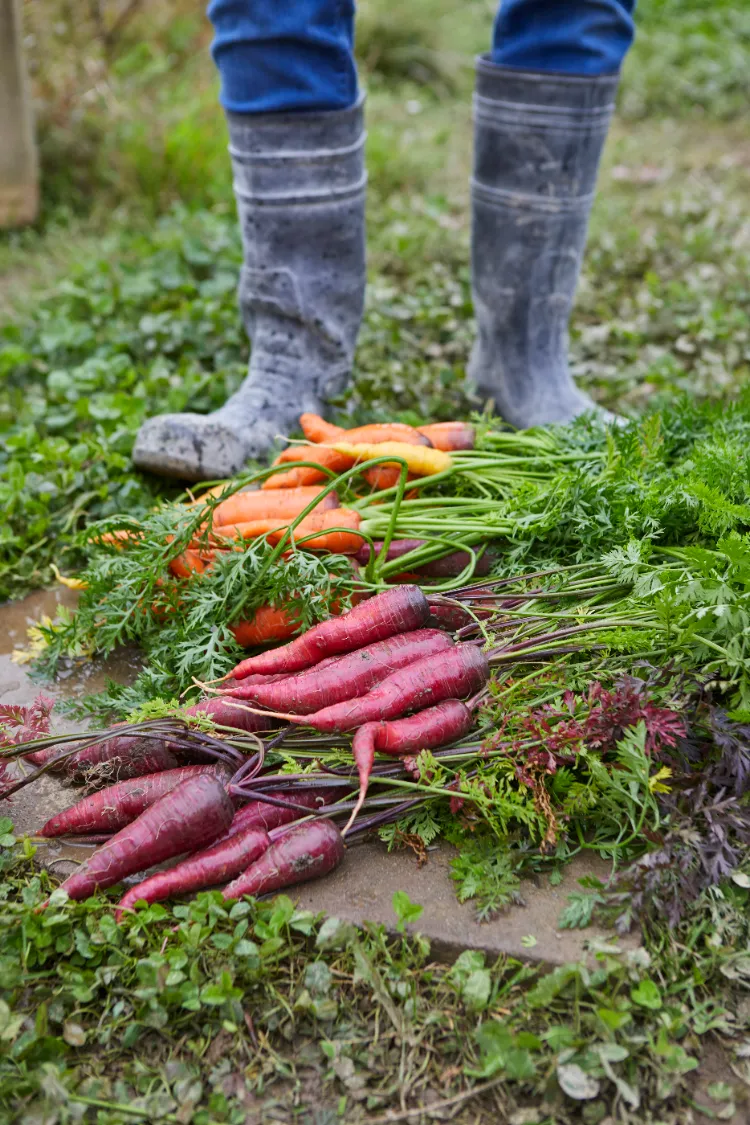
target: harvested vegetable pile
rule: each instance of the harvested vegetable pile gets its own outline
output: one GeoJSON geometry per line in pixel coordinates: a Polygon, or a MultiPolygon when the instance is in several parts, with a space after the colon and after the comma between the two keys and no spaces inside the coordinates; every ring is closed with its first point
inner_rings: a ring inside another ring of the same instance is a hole
{"type": "MultiPolygon", "coordinates": [[[[616,909],[623,928],[655,903],[676,919],[692,897],[739,865],[750,837],[746,732],[750,711],[749,641],[750,398],[730,409],[679,403],[670,411],[610,432],[588,419],[564,428],[518,434],[492,429],[486,419],[413,428],[396,423],[345,431],[305,414],[305,444],[291,444],[270,468],[158,509],[143,520],[111,519],[88,530],[90,560],[77,614],[46,629],[45,668],[136,641],[147,662],[133,689],[112,688],[89,709],[125,717],[127,724],[66,743],[47,735],[6,750],[90,783],[120,779],[42,829],[43,835],[80,832],[103,843],[65,887],[76,897],[189,851],[195,854],[142,884],[147,902],[224,882],[227,894],[262,893],[332,870],[348,847],[375,830],[392,845],[407,843],[419,851],[439,836],[461,846],[453,867],[459,898],[474,897],[483,916],[513,899],[523,872],[558,866],[582,849],[611,858],[614,878],[571,921],[587,920],[593,906],[616,909]],[[165,834],[156,828],[173,820],[192,827],[165,834]]],[[[127,891],[121,910],[138,902],[137,887],[127,891]]]]}

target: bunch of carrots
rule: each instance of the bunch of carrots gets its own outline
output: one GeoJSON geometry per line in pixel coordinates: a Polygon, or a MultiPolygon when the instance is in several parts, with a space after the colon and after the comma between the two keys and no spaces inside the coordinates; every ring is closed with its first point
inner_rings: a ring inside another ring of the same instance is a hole
{"type": "MultiPolygon", "coordinates": [[[[185,579],[202,573],[211,566],[218,552],[232,549],[232,541],[263,538],[273,546],[283,545],[282,554],[297,548],[348,555],[354,559],[353,576],[357,575],[359,565],[366,566],[373,554],[366,535],[362,531],[362,514],[353,508],[340,506],[338,493],[331,485],[337,474],[354,472],[359,463],[392,455],[408,466],[408,479],[439,474],[451,465],[450,451],[474,448],[474,428],[463,422],[437,423],[416,428],[400,423],[373,424],[348,431],[330,424],[316,414],[302,414],[300,422],[308,444],[291,446],[278,457],[259,489],[236,492],[222,499],[226,486],[217,486],[192,504],[205,507],[205,519],[198,528],[191,544],[168,563],[173,577],[185,579]]],[[[261,605],[250,620],[240,622],[233,627],[234,638],[244,647],[286,641],[298,631],[298,620],[285,606],[261,605]]],[[[395,488],[401,477],[402,465],[385,461],[361,473],[372,490],[379,491],[395,488]]],[[[458,553],[453,570],[450,561],[434,572],[439,576],[458,575],[467,564],[467,554],[458,553]]],[[[403,540],[386,548],[388,561],[409,549],[403,540]]],[[[395,576],[394,581],[420,581],[420,570],[395,576]]],[[[108,537],[125,546],[128,533],[108,537]]],[[[411,550],[424,542],[412,541],[411,550]]]]}
{"type": "MultiPolygon", "coordinates": [[[[474,448],[474,429],[465,422],[435,423],[416,428],[402,423],[372,424],[349,430],[334,426],[315,414],[304,413],[299,421],[308,444],[291,445],[274,462],[274,466],[295,465],[292,469],[269,476],[262,486],[266,491],[315,484],[347,470],[358,463],[390,454],[406,462],[411,476],[430,476],[441,472],[451,466],[450,452],[474,448]]],[[[399,481],[400,467],[386,463],[365,471],[364,477],[374,489],[379,490],[395,487],[399,481]]]]}
{"type": "MultiPolygon", "coordinates": [[[[41,837],[84,836],[91,844],[104,840],[62,887],[76,900],[178,856],[187,857],[129,889],[117,907],[118,915],[140,901],[152,902],[224,883],[224,898],[266,893],[330,872],[342,860],[345,839],[366,799],[376,751],[395,758],[452,743],[470,732],[489,677],[489,661],[477,642],[460,643],[440,629],[427,598],[417,586],[400,585],[375,596],[341,616],[321,623],[286,645],[242,661],[230,674],[231,684],[189,710],[192,716],[207,715],[215,724],[213,733],[191,732],[188,742],[164,722],[117,727],[79,749],[80,736],[23,744],[13,750],[40,766],[40,771],[5,791],[5,797],[42,772],[62,769],[72,776],[84,767],[118,760],[122,780],[90,795],[49,820],[40,830],[41,837]],[[266,744],[258,736],[282,720],[334,735],[354,731],[352,752],[360,786],[355,796],[346,777],[326,777],[322,787],[304,774],[280,782],[277,790],[262,785],[266,749],[284,736],[288,727],[266,744]],[[245,757],[221,738],[224,730],[241,731],[255,752],[245,757]],[[187,745],[205,761],[180,766],[180,748],[187,745]],[[349,814],[343,829],[336,821],[349,814]]],[[[404,809],[402,805],[358,827],[359,833],[404,809]]]]}

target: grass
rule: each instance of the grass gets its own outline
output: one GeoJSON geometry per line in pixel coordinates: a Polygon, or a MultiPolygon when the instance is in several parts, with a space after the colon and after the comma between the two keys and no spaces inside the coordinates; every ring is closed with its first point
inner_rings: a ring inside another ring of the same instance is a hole
{"type": "MultiPolygon", "coordinates": [[[[694,1078],[702,1046],[741,1029],[746,1020],[736,985],[750,980],[746,891],[714,897],[678,931],[654,939],[654,960],[643,949],[622,955],[613,944],[595,947],[590,962],[547,971],[506,957],[486,965],[483,953],[467,951],[451,967],[431,962],[428,943],[418,937],[393,944],[379,926],[362,932],[334,918],[323,922],[282,896],[268,903],[224,905],[217,893],[204,893],[189,905],[153,906],[117,928],[108,907],[96,898],[70,909],[53,900],[43,916],[33,909],[50,891],[48,875],[33,875],[29,856],[12,852],[7,820],[2,826],[3,895],[0,904],[0,958],[4,981],[0,1012],[4,1056],[0,1060],[0,1110],[24,1121],[96,1121],[101,1125],[154,1120],[211,1125],[277,1120],[303,1123],[425,1121],[442,1111],[461,1123],[498,1120],[535,1125],[622,1120],[679,1125],[690,1105],[713,1107],[727,1118],[734,1108],[732,1087],[722,1079],[697,1092],[694,1078]]],[[[394,897],[394,920],[403,931],[422,911],[400,891],[394,897]]],[[[747,1039],[736,1042],[735,1073],[746,1074],[747,1039]]]]}
{"type": "MultiPolygon", "coordinates": [[[[490,966],[469,955],[455,971],[432,964],[423,942],[391,945],[377,929],[360,938],[293,915],[283,899],[224,916],[211,895],[188,907],[154,908],[116,935],[100,902],[35,916],[47,876],[30,883],[29,860],[7,854],[0,912],[3,1002],[0,1006],[0,1108],[32,1122],[175,1120],[203,1124],[276,1119],[304,1122],[423,1120],[413,1107],[447,1100],[458,1121],[568,1122],[633,1121],[681,1125],[697,1103],[725,1120],[733,1085],[747,1081],[747,893],[741,880],[703,898],[678,931],[648,931],[642,961],[603,951],[596,967],[551,974],[506,960],[490,966]],[[695,1062],[720,1048],[723,1062],[710,1089],[695,1086],[695,1062]],[[561,1094],[562,1089],[576,1081],[593,1094],[580,1102],[561,1094]]],[[[79,561],[65,544],[90,517],[146,510],[166,486],[133,472],[127,457],[141,419],[160,409],[211,409],[241,380],[248,354],[233,295],[239,258],[224,133],[203,18],[182,0],[158,0],[106,39],[120,9],[104,0],[79,12],[62,1],[26,0],[43,167],[43,211],[37,228],[0,236],[0,502],[8,514],[0,533],[0,599],[51,581],[50,561],[68,570],[79,561]]],[[[679,389],[705,395],[731,394],[747,377],[750,360],[750,228],[747,217],[750,141],[744,120],[750,57],[750,13],[732,3],[642,0],[639,38],[626,66],[618,116],[608,147],[572,329],[572,359],[577,376],[603,404],[630,413],[679,389]]],[[[413,0],[396,19],[384,0],[362,0],[358,51],[368,87],[370,286],[353,391],[337,408],[355,417],[451,415],[471,406],[462,377],[473,331],[468,266],[471,56],[487,46],[493,10],[485,0],[413,0]]]]}

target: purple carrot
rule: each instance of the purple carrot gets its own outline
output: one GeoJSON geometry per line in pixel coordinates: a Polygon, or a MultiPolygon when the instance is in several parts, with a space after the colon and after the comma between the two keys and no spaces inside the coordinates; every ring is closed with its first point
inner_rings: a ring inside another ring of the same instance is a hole
{"type": "Polygon", "coordinates": [[[205,847],[227,832],[233,818],[233,806],[222,780],[212,774],[204,772],[183,781],[95,851],[62,885],[72,899],[84,899],[98,889],[104,889],[131,875],[184,853],[205,847]]]}
{"type": "Polygon", "coordinates": [[[64,755],[71,747],[67,745],[50,747],[25,756],[37,767],[53,762],[59,755],[61,759],[57,765],[52,765],[49,772],[63,774],[74,780],[86,780],[94,767],[109,764],[119,780],[133,778],[174,768],[178,765],[166,742],[135,735],[125,735],[114,737],[85,747],[73,754],[64,755]]]}
{"type": "Polygon", "coordinates": [[[128,891],[118,904],[115,914],[116,922],[120,922],[124,911],[131,910],[136,903],[142,900],[149,904],[223,884],[241,873],[267,850],[271,841],[266,831],[257,827],[251,827],[228,833],[208,848],[193,854],[170,869],[156,873],[128,891]]]}
{"type": "Polygon", "coordinates": [[[347,613],[322,622],[287,644],[243,661],[230,673],[234,678],[241,679],[252,673],[273,674],[279,672],[296,672],[308,668],[329,656],[343,654],[380,640],[422,627],[429,615],[429,608],[423,593],[417,586],[405,585],[384,592],[358,605],[347,613]]]}
{"type": "Polygon", "coordinates": [[[287,829],[247,870],[224,889],[223,894],[224,899],[232,899],[247,895],[259,895],[291,886],[326,874],[337,867],[344,855],[344,842],[340,831],[334,823],[327,819],[318,819],[287,829]]]}
{"type": "Polygon", "coordinates": [[[394,673],[364,696],[331,706],[303,717],[286,714],[278,716],[299,723],[304,723],[322,732],[337,733],[353,730],[365,723],[395,719],[412,712],[421,710],[444,700],[470,696],[485,686],[489,678],[489,665],[486,655],[474,644],[460,644],[435,657],[428,657],[394,673]]]}
{"type": "Polygon", "coordinates": [[[219,725],[250,733],[268,730],[274,725],[266,718],[250,711],[239,702],[234,701],[226,696],[216,696],[203,700],[187,709],[187,714],[192,715],[205,714],[219,725]]]}
{"type": "Polygon", "coordinates": [[[60,836],[117,831],[133,821],[144,811],[187,779],[203,774],[209,774],[227,782],[231,771],[222,764],[188,766],[142,777],[126,780],[94,793],[50,818],[39,831],[39,835],[50,838],[60,836]]]}
{"type": "MultiPolygon", "coordinates": [[[[293,822],[305,814],[291,808],[286,808],[261,800],[251,800],[248,804],[239,809],[235,814],[229,833],[239,832],[251,827],[257,827],[269,830],[293,822]]],[[[336,797],[352,791],[350,785],[292,790],[272,790],[269,795],[281,799],[287,800],[299,805],[304,805],[312,811],[334,801],[336,797]]]]}
{"type": "MultiPolygon", "coordinates": [[[[448,553],[436,559],[414,565],[408,563],[408,572],[425,576],[446,578],[459,576],[471,562],[471,555],[466,551],[459,550],[448,553]]],[[[427,545],[427,541],[418,539],[401,539],[391,541],[387,551],[386,558],[389,562],[400,558],[427,545]]],[[[477,560],[474,574],[482,577],[489,573],[493,559],[485,550],[477,560]]],[[[372,552],[369,544],[364,544],[355,557],[357,562],[363,566],[369,562],[372,552]]],[[[382,542],[374,542],[376,556],[383,546],[382,542]]]]}
{"type": "Polygon", "coordinates": [[[318,666],[272,685],[252,685],[245,687],[244,682],[232,692],[233,696],[253,700],[270,709],[305,714],[317,711],[327,706],[364,695],[375,685],[397,670],[429,656],[437,656],[453,646],[453,641],[441,630],[424,629],[417,630],[370,645],[332,661],[321,671],[318,666]]]}

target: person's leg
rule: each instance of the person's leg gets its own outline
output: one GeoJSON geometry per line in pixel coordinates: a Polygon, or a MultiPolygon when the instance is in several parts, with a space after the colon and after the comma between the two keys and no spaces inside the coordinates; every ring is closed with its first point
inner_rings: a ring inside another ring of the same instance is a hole
{"type": "Polygon", "coordinates": [[[354,0],[237,0],[209,0],[208,13],[215,30],[212,54],[221,78],[221,103],[227,111],[240,114],[258,114],[275,112],[330,111],[350,108],[357,100],[357,76],[353,56],[354,0]]]}
{"type": "Polygon", "coordinates": [[[363,112],[352,54],[353,0],[298,0],[284,5],[276,0],[213,0],[209,10],[216,32],[214,51],[222,79],[222,101],[227,113],[235,192],[245,257],[239,287],[240,307],[252,344],[248,377],[224,407],[210,415],[162,415],[145,422],[138,435],[132,457],[141,468],[186,479],[212,479],[236,474],[248,458],[267,455],[277,437],[294,429],[302,411],[323,412],[325,399],[341,392],[348,381],[364,300],[365,270],[365,189],[363,112]]]}
{"type": "Polygon", "coordinates": [[[581,263],[599,161],[613,109],[620,64],[633,38],[632,0],[503,0],[496,19],[492,54],[478,59],[475,101],[475,152],[472,185],[472,276],[478,334],[469,366],[470,378],[508,421],[519,427],[569,420],[594,405],[575,385],[568,370],[567,327],[581,263]]]}

